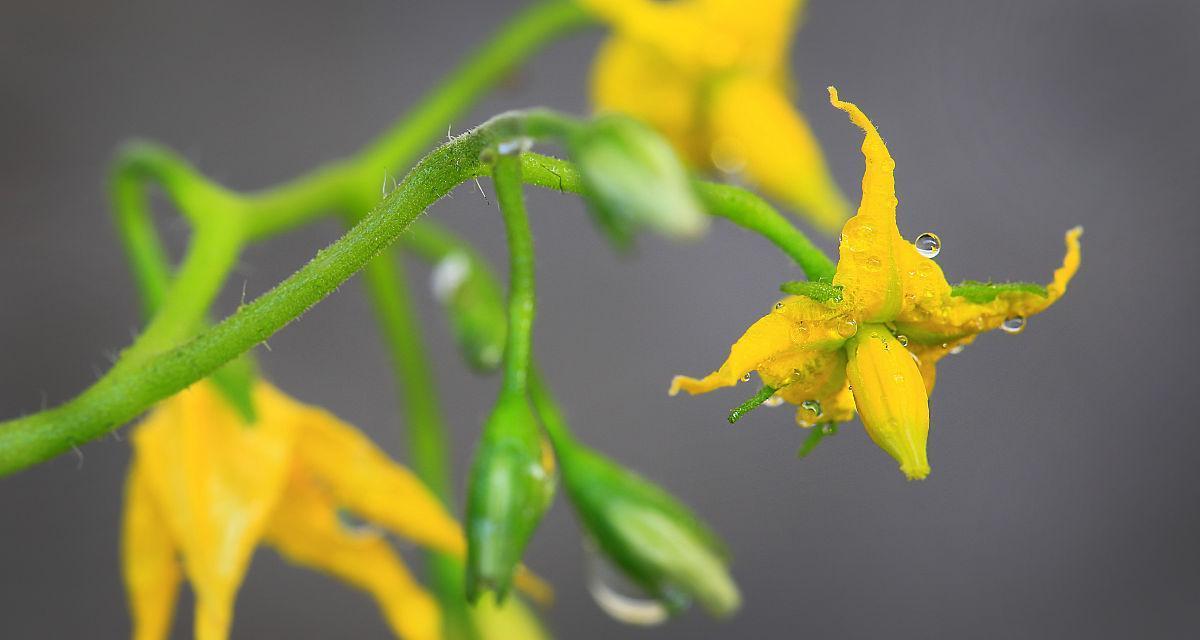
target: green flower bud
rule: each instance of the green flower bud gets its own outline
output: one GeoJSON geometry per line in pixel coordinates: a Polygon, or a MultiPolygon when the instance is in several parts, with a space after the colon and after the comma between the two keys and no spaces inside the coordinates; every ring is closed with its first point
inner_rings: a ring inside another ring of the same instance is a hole
{"type": "Polygon", "coordinates": [[[632,580],[674,612],[696,600],[713,616],[726,616],[739,609],[741,597],[728,569],[729,557],[724,545],[690,510],[655,485],[594,452],[576,445],[558,451],[565,486],[583,525],[603,554],[632,580]]]}
{"type": "Polygon", "coordinates": [[[687,173],[667,141],[650,128],[626,116],[612,114],[599,117],[572,133],[567,141],[568,151],[580,170],[588,202],[603,228],[621,240],[634,227],[648,226],[672,238],[694,238],[706,231],[708,220],[694,193],[687,173]]]}
{"type": "Polygon", "coordinates": [[[501,289],[487,268],[475,257],[464,251],[454,251],[444,256],[435,266],[431,279],[432,290],[436,298],[445,306],[450,319],[454,335],[467,362],[475,369],[482,372],[495,371],[501,362],[507,334],[507,312],[501,289]]]}
{"type": "Polygon", "coordinates": [[[498,601],[503,601],[524,549],[553,497],[554,485],[553,464],[543,445],[536,420],[524,395],[506,393],[501,395],[485,427],[471,472],[466,522],[467,548],[467,598],[474,603],[485,589],[495,591],[498,601]]]}

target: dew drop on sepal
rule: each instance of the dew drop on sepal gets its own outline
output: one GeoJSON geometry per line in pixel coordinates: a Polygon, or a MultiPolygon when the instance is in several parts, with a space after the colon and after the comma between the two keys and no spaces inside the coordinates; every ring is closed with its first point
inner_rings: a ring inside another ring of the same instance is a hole
{"type": "Polygon", "coordinates": [[[663,603],[647,595],[614,567],[600,553],[592,541],[585,541],[584,546],[586,562],[588,591],[601,610],[614,619],[625,624],[644,626],[653,626],[661,624],[669,618],[670,612],[663,603]]]}
{"type": "Polygon", "coordinates": [[[819,418],[823,415],[823,411],[820,402],[816,400],[806,400],[801,403],[801,407],[805,410],[812,413],[814,416],[819,418]]]}

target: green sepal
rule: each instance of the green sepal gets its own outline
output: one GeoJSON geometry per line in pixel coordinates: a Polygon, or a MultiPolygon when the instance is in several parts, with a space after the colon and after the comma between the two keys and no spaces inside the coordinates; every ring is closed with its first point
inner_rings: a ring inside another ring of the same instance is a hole
{"type": "Polygon", "coordinates": [[[808,435],[797,452],[797,457],[802,459],[806,457],[822,442],[828,437],[836,435],[838,428],[838,424],[830,422],[820,424],[810,427],[808,435]]]}
{"type": "Polygon", "coordinates": [[[974,304],[985,304],[994,301],[999,295],[1011,293],[1036,295],[1042,297],[1048,297],[1048,292],[1044,286],[1036,283],[1022,282],[1009,282],[1001,283],[983,282],[967,280],[951,287],[951,296],[961,297],[974,304]]]}
{"type": "Polygon", "coordinates": [[[843,287],[824,281],[790,281],[780,284],[780,291],[786,294],[804,296],[821,303],[832,302],[841,302],[843,298],[843,287]]]}
{"type": "Polygon", "coordinates": [[[730,424],[734,424],[751,411],[757,408],[773,396],[777,389],[766,385],[764,385],[755,395],[733,409],[729,412],[728,421],[730,424]]]}

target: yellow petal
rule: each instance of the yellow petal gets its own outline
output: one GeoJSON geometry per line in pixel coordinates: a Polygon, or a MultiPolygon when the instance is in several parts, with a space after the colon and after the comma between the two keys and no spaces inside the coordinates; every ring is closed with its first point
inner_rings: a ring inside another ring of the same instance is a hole
{"type": "Polygon", "coordinates": [[[518,598],[508,597],[502,605],[497,605],[491,592],[484,594],[476,605],[471,608],[471,617],[480,640],[548,640],[550,637],[531,610],[518,598]]]}
{"type": "Polygon", "coordinates": [[[717,388],[736,385],[749,372],[758,370],[767,385],[782,386],[793,373],[793,369],[799,369],[802,377],[809,379],[820,369],[810,364],[810,360],[819,356],[820,352],[833,352],[844,340],[843,332],[848,335],[846,320],[837,310],[802,296],[792,296],[779,302],[773,311],[753,324],[731,348],[729,357],[718,370],[699,380],[685,376],[675,376],[669,393],[675,396],[681,389],[692,395],[706,393],[717,388]]]}
{"type": "Polygon", "coordinates": [[[757,0],[750,11],[743,0],[679,0],[668,2],[649,0],[582,0],[582,4],[600,19],[610,24],[619,36],[653,47],[682,71],[743,69],[770,75],[785,63],[789,41],[793,33],[802,3],[797,0],[757,0]]]}
{"type": "Polygon", "coordinates": [[[952,347],[968,342],[969,338],[979,333],[997,328],[1008,318],[1025,319],[1044,310],[1056,302],[1065,292],[1068,284],[1079,268],[1081,257],[1080,237],[1083,228],[1077,227],[1067,232],[1065,239],[1066,250],[1062,264],[1054,273],[1052,281],[1046,285],[1046,295],[1018,290],[998,292],[989,302],[973,302],[964,297],[951,295],[951,287],[931,289],[917,297],[913,305],[907,305],[896,321],[897,328],[906,335],[921,342],[935,345],[945,343],[952,347]]]}
{"type": "Polygon", "coordinates": [[[337,505],[326,491],[302,470],[297,470],[288,485],[285,496],[273,513],[266,532],[266,540],[292,561],[326,572],[372,595],[396,636],[409,640],[439,640],[441,633],[441,614],[435,601],[411,576],[382,533],[368,530],[353,531],[344,526],[337,515],[337,505]]]}
{"type": "Polygon", "coordinates": [[[925,451],[929,428],[928,394],[916,360],[883,325],[866,325],[847,345],[848,355],[847,376],[852,387],[855,404],[868,434],[874,442],[897,460],[903,473],[910,479],[924,479],[930,470],[925,451]]]}
{"type": "Polygon", "coordinates": [[[891,320],[899,313],[903,296],[896,253],[900,236],[896,221],[897,199],[895,193],[894,171],[895,163],[875,127],[855,104],[839,100],[836,88],[828,87],[831,105],[846,112],[852,122],[861,128],[865,134],[862,150],[865,160],[865,169],[862,181],[862,198],[856,215],[848,221],[843,230],[839,250],[839,259],[834,283],[842,286],[846,301],[857,309],[859,320],[865,322],[882,322],[891,320]]]}
{"type": "Polygon", "coordinates": [[[463,543],[460,528],[437,497],[410,471],[394,462],[372,442],[353,427],[327,412],[316,408],[308,408],[301,417],[297,451],[301,464],[327,485],[338,502],[362,517],[430,548],[449,553],[460,553],[463,543]]]}
{"type": "Polygon", "coordinates": [[[137,463],[170,534],[179,547],[186,573],[196,595],[195,631],[199,639],[221,639],[228,635],[234,600],[267,518],[282,491],[292,450],[295,405],[263,383],[255,390],[259,421],[247,426],[209,382],[201,382],[165,402],[136,431],[133,438],[137,463]]]}
{"type": "Polygon", "coordinates": [[[845,352],[839,352],[841,367],[835,372],[829,373],[829,380],[825,388],[815,392],[796,385],[781,388],[777,395],[790,404],[797,405],[795,419],[798,425],[806,428],[819,424],[848,422],[855,416],[855,407],[845,374],[845,352]]]}
{"type": "Polygon", "coordinates": [[[176,555],[176,548],[154,502],[136,460],[131,466],[126,483],[122,533],[122,567],[133,623],[132,637],[136,640],[158,640],[168,637],[182,574],[176,555]]]}
{"type": "Polygon", "coordinates": [[[713,90],[710,115],[713,162],[720,168],[736,168],[743,164],[746,176],[769,195],[785,201],[822,229],[832,232],[842,225],[849,214],[849,206],[832,177],[816,139],[804,118],[787,98],[778,82],[766,75],[742,74],[723,81],[713,90]]]}

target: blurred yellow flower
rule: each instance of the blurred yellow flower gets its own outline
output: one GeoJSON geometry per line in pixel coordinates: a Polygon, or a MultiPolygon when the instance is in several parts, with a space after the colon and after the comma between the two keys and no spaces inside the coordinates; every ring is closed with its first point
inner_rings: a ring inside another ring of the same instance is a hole
{"type": "Polygon", "coordinates": [[[952,287],[932,258],[938,245],[936,237],[924,233],[915,244],[901,237],[897,226],[893,160],[874,126],[855,104],[838,100],[836,89],[829,88],[831,104],[844,111],[866,133],[862,149],[866,161],[860,208],[842,230],[836,274],[830,282],[793,283],[791,296],[779,301],[772,312],[752,325],[733,346],[726,362],[715,372],[699,380],[677,375],[670,393],[683,390],[695,395],[748,380],[750,371],[757,371],[766,386],[777,389],[777,396],[800,407],[795,417],[802,426],[850,420],[856,408],[870,437],[899,462],[902,472],[910,479],[922,479],[930,472],[925,449],[929,426],[928,395],[933,390],[937,360],[973,341],[978,333],[1001,327],[1010,332],[1020,331],[1026,318],[1043,310],[1059,299],[1080,265],[1080,227],[1066,233],[1066,256],[1050,284],[968,282],[952,287]]]}
{"type": "MultiPolygon", "coordinates": [[[[438,640],[442,623],[436,602],[413,578],[379,529],[345,523],[342,510],[427,547],[462,557],[466,545],[459,526],[438,500],[411,472],[396,464],[357,430],[325,411],[298,403],[267,383],[259,383],[253,393],[259,418],[252,424],[245,423],[208,382],[201,382],[162,403],[136,428],[133,438],[135,453],[127,481],[122,547],[124,575],[134,623],[134,638],[148,640],[168,637],[180,580],[186,575],[196,596],[195,638],[213,640],[228,637],[236,594],[255,548],[264,541],[293,562],[323,571],[373,595],[396,636],[412,640],[438,640]]],[[[517,581],[535,596],[548,596],[549,588],[527,573],[517,581]]]]}
{"type": "Polygon", "coordinates": [[[750,3],[738,0],[580,0],[592,13],[612,26],[614,33],[597,55],[592,83],[593,98],[599,110],[625,112],[659,129],[694,166],[743,175],[766,192],[788,203],[825,231],[834,231],[849,216],[849,206],[829,173],[823,155],[808,125],[789,99],[788,48],[804,3],[799,0],[760,0],[750,3]]]}

